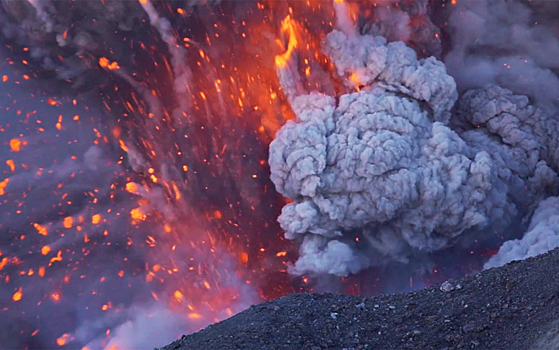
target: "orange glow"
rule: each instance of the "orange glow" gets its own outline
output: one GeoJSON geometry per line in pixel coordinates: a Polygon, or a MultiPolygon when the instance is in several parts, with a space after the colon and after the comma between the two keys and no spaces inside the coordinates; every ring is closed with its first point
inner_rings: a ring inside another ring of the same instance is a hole
{"type": "Polygon", "coordinates": [[[20,139],[14,138],[15,139],[11,139],[9,143],[10,147],[13,152],[18,152],[22,149],[21,148],[22,143],[20,139]]]}
{"type": "Polygon", "coordinates": [[[64,334],[56,340],[58,346],[62,346],[66,345],[67,342],[69,337],[69,334],[65,334],[67,333],[64,334]]]}
{"type": "Polygon", "coordinates": [[[16,171],[15,170],[15,164],[13,160],[12,159],[8,159],[7,161],[6,159],[6,163],[9,167],[12,172],[16,171]]]}
{"type": "Polygon", "coordinates": [[[110,70],[120,69],[120,67],[116,61],[111,63],[108,58],[102,57],[99,60],[99,64],[102,68],[106,68],[110,70]]]}
{"type": "Polygon", "coordinates": [[[9,81],[8,80],[8,76],[7,75],[3,75],[2,77],[2,81],[5,82],[9,81]]]}
{"type": "Polygon", "coordinates": [[[0,196],[4,195],[5,193],[5,189],[7,185],[9,182],[9,178],[7,178],[0,182],[0,196]]]}
{"type": "Polygon", "coordinates": [[[37,223],[33,223],[33,226],[37,231],[40,235],[46,236],[48,235],[48,231],[47,231],[46,227],[43,226],[37,223]]]}
{"type": "Polygon", "coordinates": [[[63,220],[63,227],[67,229],[72,228],[73,226],[73,221],[74,223],[73,217],[69,216],[70,217],[65,217],[63,220]]]}
{"type": "Polygon", "coordinates": [[[126,190],[129,192],[133,193],[137,192],[137,188],[138,190],[136,183],[130,182],[126,184],[126,190]]]}
{"type": "Polygon", "coordinates": [[[22,289],[21,286],[18,290],[18,291],[15,292],[12,297],[13,301],[15,301],[16,302],[21,300],[22,298],[22,289]]]}
{"type": "Polygon", "coordinates": [[[289,37],[288,46],[286,52],[280,55],[277,55],[275,59],[276,66],[281,68],[286,66],[298,43],[295,33],[295,25],[289,14],[282,22],[282,32],[286,32],[289,37]]]}
{"type": "Polygon", "coordinates": [[[48,255],[51,250],[51,248],[47,245],[46,245],[42,247],[41,251],[42,255],[48,255]]]}
{"type": "Polygon", "coordinates": [[[126,145],[123,140],[119,140],[119,144],[121,149],[126,152],[130,151],[129,150],[129,149],[126,145]]]}
{"type": "Polygon", "coordinates": [[[56,256],[51,258],[49,264],[49,266],[53,263],[57,261],[61,261],[63,260],[61,254],[62,256],[62,251],[58,250],[60,251],[58,251],[56,256]]]}
{"type": "Polygon", "coordinates": [[[56,101],[51,98],[48,98],[47,103],[52,106],[57,106],[61,104],[61,103],[56,101]]]}
{"type": "Polygon", "coordinates": [[[350,76],[350,80],[357,86],[362,84],[360,82],[358,76],[356,73],[352,73],[350,76]]]}
{"type": "Polygon", "coordinates": [[[133,220],[146,220],[147,217],[140,208],[135,208],[130,211],[130,214],[133,220]]]}
{"type": "Polygon", "coordinates": [[[279,252],[275,255],[278,257],[283,257],[287,255],[288,254],[284,251],[280,252],[279,252]]]}
{"type": "Polygon", "coordinates": [[[199,319],[203,316],[198,313],[192,312],[194,313],[189,313],[188,316],[190,319],[199,319]]]}
{"type": "Polygon", "coordinates": [[[92,216],[91,220],[92,224],[96,225],[100,223],[101,219],[101,215],[100,214],[96,214],[92,216]]]}

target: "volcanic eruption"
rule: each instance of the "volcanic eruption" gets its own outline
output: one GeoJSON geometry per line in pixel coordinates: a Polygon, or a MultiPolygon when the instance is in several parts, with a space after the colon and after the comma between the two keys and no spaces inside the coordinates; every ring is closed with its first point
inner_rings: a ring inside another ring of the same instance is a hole
{"type": "Polygon", "coordinates": [[[41,348],[124,349],[162,345],[180,335],[230,316],[256,302],[295,292],[333,290],[340,292],[372,294],[420,287],[445,278],[529,257],[559,246],[557,223],[559,154],[557,121],[559,97],[557,5],[544,1],[429,1],[425,0],[295,1],[95,1],[1,0],[0,29],[4,43],[0,108],[6,117],[2,125],[5,161],[0,189],[0,269],[3,318],[10,324],[1,331],[0,341],[12,348],[41,348]]]}

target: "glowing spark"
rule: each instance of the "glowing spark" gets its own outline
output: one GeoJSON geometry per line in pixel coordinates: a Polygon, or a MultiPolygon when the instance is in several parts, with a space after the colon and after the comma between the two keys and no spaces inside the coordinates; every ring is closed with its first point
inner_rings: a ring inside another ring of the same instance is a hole
{"type": "Polygon", "coordinates": [[[63,227],[67,229],[73,227],[73,217],[72,217],[68,216],[70,217],[65,217],[63,220],[63,227]]]}
{"type": "Polygon", "coordinates": [[[0,182],[0,196],[4,195],[5,193],[5,188],[9,182],[9,178],[8,178],[4,179],[4,180],[0,182]]]}
{"type": "Polygon", "coordinates": [[[47,229],[43,226],[37,223],[33,223],[33,226],[37,231],[40,235],[47,236],[48,234],[48,233],[47,229]]]}
{"type": "Polygon", "coordinates": [[[13,301],[15,301],[16,302],[21,300],[22,298],[22,289],[21,286],[18,290],[18,291],[15,292],[12,297],[13,301]]]}
{"type": "Polygon", "coordinates": [[[111,63],[108,58],[102,57],[99,60],[99,64],[102,68],[106,68],[110,70],[120,69],[120,67],[116,61],[111,63]]]}
{"type": "Polygon", "coordinates": [[[178,290],[174,292],[174,297],[180,301],[183,297],[183,294],[178,290]]]}
{"type": "Polygon", "coordinates": [[[101,220],[101,216],[100,214],[96,214],[92,216],[91,223],[95,225],[99,224],[101,220]]]}
{"type": "Polygon", "coordinates": [[[8,80],[8,76],[7,75],[3,75],[2,80],[3,82],[7,82],[8,80]]]}
{"type": "Polygon", "coordinates": [[[194,312],[189,314],[188,313],[188,317],[192,319],[200,319],[202,316],[199,314],[194,312]]]}
{"type": "Polygon", "coordinates": [[[61,256],[62,252],[62,251],[58,250],[60,251],[58,251],[56,256],[51,258],[49,264],[49,266],[53,263],[57,261],[61,261],[63,260],[61,256]]]}
{"type": "Polygon", "coordinates": [[[56,340],[58,346],[64,346],[67,342],[67,338],[68,340],[69,335],[65,333],[66,334],[64,334],[56,340]]]}
{"type": "Polygon", "coordinates": [[[0,261],[0,271],[5,267],[8,261],[8,259],[9,258],[5,257],[0,261]]]}
{"type": "Polygon", "coordinates": [[[11,139],[9,143],[10,147],[13,152],[19,152],[21,149],[21,145],[22,143],[20,139],[14,138],[15,139],[11,139]]]}
{"type": "Polygon", "coordinates": [[[350,79],[356,86],[361,85],[357,74],[356,73],[352,73],[350,77],[350,79]]]}
{"type": "Polygon", "coordinates": [[[130,182],[126,184],[126,190],[131,193],[136,193],[137,191],[137,187],[136,183],[130,182]]]}
{"type": "Polygon", "coordinates": [[[133,220],[146,220],[147,217],[140,208],[135,208],[130,211],[130,214],[133,220]]]}
{"type": "Polygon", "coordinates": [[[283,251],[282,252],[278,252],[276,255],[277,257],[281,257],[286,256],[287,252],[283,251]]]}
{"type": "Polygon", "coordinates": [[[129,149],[126,145],[123,140],[119,140],[119,144],[121,149],[126,152],[130,151],[129,150],[129,149]]]}
{"type": "Polygon", "coordinates": [[[42,247],[41,251],[42,255],[48,255],[51,250],[51,248],[47,245],[46,245],[42,247]]]}
{"type": "Polygon", "coordinates": [[[12,172],[16,171],[15,170],[15,164],[13,160],[12,159],[8,159],[7,161],[6,159],[6,163],[9,167],[12,172]]]}
{"type": "Polygon", "coordinates": [[[282,32],[288,32],[289,38],[287,51],[285,53],[276,56],[275,61],[276,65],[281,68],[286,66],[292,54],[297,46],[297,39],[296,39],[294,23],[291,19],[289,14],[282,22],[282,32]]]}

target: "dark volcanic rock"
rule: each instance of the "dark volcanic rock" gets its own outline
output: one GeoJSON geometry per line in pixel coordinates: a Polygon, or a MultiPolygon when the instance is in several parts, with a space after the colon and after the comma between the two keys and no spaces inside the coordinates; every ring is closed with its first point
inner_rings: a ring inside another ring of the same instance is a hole
{"type": "Polygon", "coordinates": [[[371,298],[326,294],[301,294],[291,295],[252,307],[222,322],[210,326],[202,331],[187,336],[161,349],[172,350],[287,349],[300,350],[345,349],[349,350],[380,349],[559,349],[559,307],[559,249],[543,255],[520,262],[513,262],[501,268],[488,270],[475,275],[448,281],[452,286],[461,286],[445,292],[438,286],[404,294],[379,296],[371,298]]]}

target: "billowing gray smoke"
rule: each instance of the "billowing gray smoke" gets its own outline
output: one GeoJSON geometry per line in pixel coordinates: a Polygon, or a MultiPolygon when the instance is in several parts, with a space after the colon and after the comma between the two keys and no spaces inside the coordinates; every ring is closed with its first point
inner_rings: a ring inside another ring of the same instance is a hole
{"type": "MultiPolygon", "coordinates": [[[[279,131],[270,147],[271,178],[279,192],[294,201],[284,206],[279,222],[286,231],[286,237],[301,242],[299,260],[290,268],[293,274],[317,273],[343,276],[392,261],[408,262],[412,259],[427,263],[429,253],[446,249],[460,240],[482,238],[496,231],[503,232],[518,218],[529,217],[540,201],[557,190],[557,118],[547,109],[532,104],[528,98],[496,85],[502,79],[498,72],[478,84],[459,86],[464,92],[459,99],[455,80],[447,73],[444,63],[432,58],[418,60],[414,51],[401,42],[387,43],[381,36],[359,35],[335,30],[324,39],[323,50],[331,59],[346,86],[364,86],[363,90],[340,95],[339,99],[315,92],[300,95],[287,90],[297,120],[288,123],[279,131]]],[[[557,245],[557,237],[549,213],[557,210],[556,197],[542,202],[524,239],[517,242],[507,242],[500,253],[488,263],[489,267],[542,252],[557,245]],[[537,240],[538,247],[528,248],[537,240]]],[[[298,79],[281,67],[278,71],[284,89],[290,89],[289,78],[298,79]]],[[[542,97],[541,105],[549,106],[551,91],[542,97]]],[[[451,61],[457,58],[456,49],[448,56],[451,61]]],[[[528,88],[534,87],[529,84],[515,83],[528,88]]],[[[467,79],[475,79],[476,75],[471,72],[467,79]]],[[[452,14],[462,18],[458,10],[452,14]]]]}
{"type": "Polygon", "coordinates": [[[505,242],[501,248],[498,254],[494,256],[485,264],[485,268],[498,267],[515,260],[521,260],[541,254],[553,249],[559,246],[559,197],[551,197],[544,200],[540,203],[533,216],[529,227],[522,239],[512,240],[505,242]]]}

